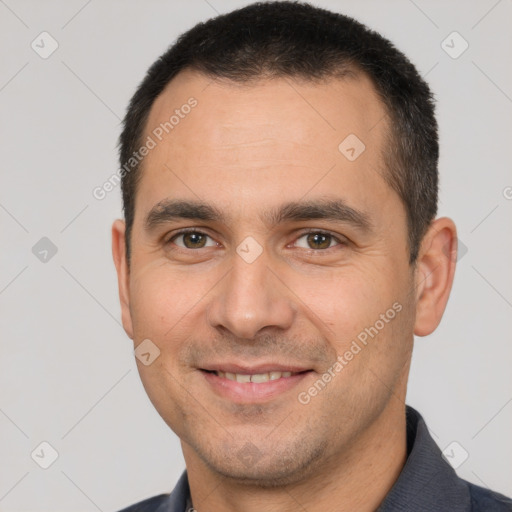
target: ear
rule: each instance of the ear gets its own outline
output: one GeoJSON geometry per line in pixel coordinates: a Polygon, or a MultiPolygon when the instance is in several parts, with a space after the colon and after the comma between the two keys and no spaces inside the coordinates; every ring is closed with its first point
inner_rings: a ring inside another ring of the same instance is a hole
{"type": "Polygon", "coordinates": [[[416,316],[414,330],[414,334],[418,336],[425,336],[432,333],[436,329],[440,322],[444,312],[452,286],[455,271],[457,256],[457,239],[456,226],[450,218],[439,218],[432,222],[421,244],[415,274],[416,300],[416,316]]]}
{"type": "Polygon", "coordinates": [[[126,259],[125,222],[117,218],[112,225],[112,253],[117,273],[120,303],[121,305],[122,321],[124,329],[128,336],[133,340],[133,328],[130,307],[129,280],[129,268],[126,259]]]}

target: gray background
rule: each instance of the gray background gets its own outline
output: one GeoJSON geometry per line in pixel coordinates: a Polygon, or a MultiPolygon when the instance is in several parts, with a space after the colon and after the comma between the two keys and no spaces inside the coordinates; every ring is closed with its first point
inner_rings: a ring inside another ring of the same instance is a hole
{"type": "MultiPolygon", "coordinates": [[[[100,202],[92,196],[93,188],[102,184],[117,168],[116,142],[127,103],[147,68],[181,32],[201,20],[251,2],[229,0],[147,1],[44,1],[0,0],[0,56],[1,159],[0,218],[3,238],[0,265],[1,354],[0,365],[0,511],[110,511],[154,494],[170,491],[184,466],[179,442],[151,406],[138,377],[131,342],[121,327],[115,271],[111,255],[110,229],[113,219],[122,215],[118,188],[100,202]],[[30,47],[42,31],[48,31],[60,46],[45,60],[30,47]],[[42,440],[51,444],[60,456],[48,469],[42,469],[30,456],[35,448],[41,464],[52,454],[38,448],[42,440]],[[31,249],[45,236],[58,248],[42,262],[31,249]]],[[[442,450],[455,441],[449,452],[456,462],[469,455],[456,471],[465,479],[512,495],[512,423],[511,344],[512,321],[512,187],[510,148],[512,137],[512,56],[512,1],[321,1],[313,3],[354,16],[389,38],[412,59],[437,94],[441,142],[441,213],[455,219],[465,252],[460,259],[451,298],[441,326],[429,337],[416,340],[407,402],[421,411],[442,450]],[[442,44],[457,54],[465,43],[451,32],[457,31],[470,45],[457,59],[447,54],[442,44]]]]}

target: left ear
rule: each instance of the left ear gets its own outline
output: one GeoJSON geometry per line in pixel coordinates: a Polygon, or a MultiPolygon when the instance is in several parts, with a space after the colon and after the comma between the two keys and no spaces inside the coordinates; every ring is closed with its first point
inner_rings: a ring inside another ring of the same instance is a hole
{"type": "Polygon", "coordinates": [[[418,336],[425,336],[432,333],[438,326],[443,315],[453,283],[457,257],[457,237],[456,226],[451,219],[444,217],[432,222],[422,241],[417,262],[415,274],[416,300],[416,316],[414,330],[414,334],[418,336]]]}

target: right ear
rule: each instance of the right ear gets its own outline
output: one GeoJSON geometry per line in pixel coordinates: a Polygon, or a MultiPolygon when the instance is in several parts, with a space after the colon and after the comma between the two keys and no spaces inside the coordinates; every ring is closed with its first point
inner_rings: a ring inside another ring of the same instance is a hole
{"type": "Polygon", "coordinates": [[[133,327],[130,309],[129,276],[129,268],[126,259],[126,242],[125,238],[126,228],[125,222],[120,219],[116,219],[112,226],[112,252],[115,266],[117,271],[119,295],[122,317],[122,321],[124,329],[128,336],[133,340],[133,327]]]}

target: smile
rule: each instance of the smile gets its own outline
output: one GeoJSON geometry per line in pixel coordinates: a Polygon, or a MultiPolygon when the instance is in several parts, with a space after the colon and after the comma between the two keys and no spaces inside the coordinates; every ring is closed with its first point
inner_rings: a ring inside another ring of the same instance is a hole
{"type": "Polygon", "coordinates": [[[208,370],[202,369],[200,373],[204,376],[207,385],[214,394],[235,403],[243,404],[267,402],[285,394],[297,386],[314,371],[310,370],[292,371],[287,370],[283,371],[271,370],[254,372],[248,373],[247,368],[243,374],[240,370],[238,372],[217,370],[208,370]]]}
{"type": "Polygon", "coordinates": [[[282,378],[290,377],[300,372],[288,372],[274,371],[266,373],[250,374],[233,373],[229,372],[215,371],[214,373],[219,377],[225,378],[229,380],[238,382],[243,383],[253,382],[254,383],[261,383],[276,380],[282,378]]]}

